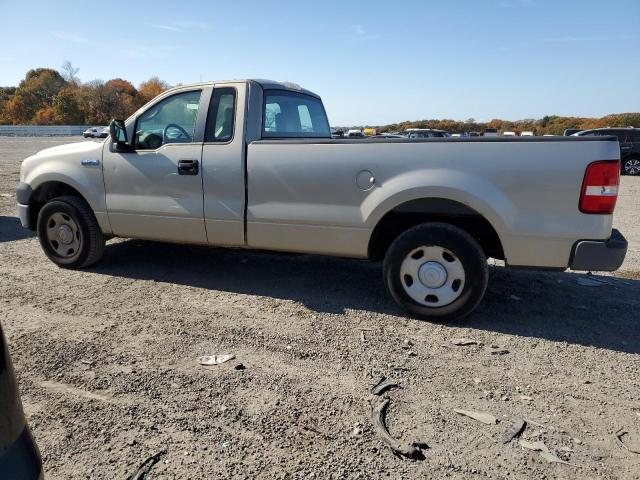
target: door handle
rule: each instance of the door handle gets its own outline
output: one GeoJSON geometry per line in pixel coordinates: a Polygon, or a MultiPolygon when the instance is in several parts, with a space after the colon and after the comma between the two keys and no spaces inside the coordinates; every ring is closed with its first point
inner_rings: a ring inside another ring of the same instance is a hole
{"type": "Polygon", "coordinates": [[[178,175],[198,175],[199,171],[199,161],[194,159],[182,159],[178,161],[178,175]]]}

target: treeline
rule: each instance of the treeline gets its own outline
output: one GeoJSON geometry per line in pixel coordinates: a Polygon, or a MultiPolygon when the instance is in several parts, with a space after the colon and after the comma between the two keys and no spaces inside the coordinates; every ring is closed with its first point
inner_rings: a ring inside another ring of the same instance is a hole
{"type": "Polygon", "coordinates": [[[621,114],[613,114],[598,118],[547,116],[541,119],[527,119],[515,121],[509,121],[498,119],[494,119],[489,122],[478,122],[472,118],[465,121],[459,121],[447,119],[439,120],[431,120],[409,121],[377,127],[379,132],[400,132],[410,128],[429,128],[445,130],[451,133],[480,132],[486,128],[495,128],[502,132],[507,131],[513,131],[519,134],[524,131],[533,131],[535,135],[561,135],[565,129],[576,128],[580,130],[607,127],[626,127],[633,126],[640,127],[640,113],[623,113],[621,114]]]}
{"type": "Polygon", "coordinates": [[[155,76],[136,87],[126,80],[117,78],[106,81],[98,80],[82,83],[76,75],[78,71],[68,61],[63,67],[61,72],[48,68],[37,68],[29,71],[17,87],[0,87],[0,124],[67,125],[77,124],[98,125],[107,125],[112,118],[126,118],[151,99],[169,87],[167,83],[155,76]]]}

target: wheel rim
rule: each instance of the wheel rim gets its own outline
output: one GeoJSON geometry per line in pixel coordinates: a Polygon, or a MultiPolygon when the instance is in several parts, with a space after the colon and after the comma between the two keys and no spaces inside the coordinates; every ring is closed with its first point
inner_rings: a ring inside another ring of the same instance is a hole
{"type": "Polygon", "coordinates": [[[80,250],[82,242],[82,235],[76,221],[70,215],[61,212],[57,212],[50,215],[47,220],[46,229],[46,235],[48,243],[57,256],[66,259],[72,258],[78,254],[80,250]]]}
{"type": "Polygon", "coordinates": [[[440,307],[448,305],[455,301],[462,293],[465,282],[465,272],[461,261],[451,251],[439,246],[420,246],[409,253],[404,259],[401,265],[400,274],[402,286],[409,297],[419,304],[428,307],[440,307]]]}
{"type": "Polygon", "coordinates": [[[632,175],[636,175],[640,174],[640,160],[636,159],[630,159],[625,162],[625,167],[624,165],[625,171],[626,173],[632,175]]]}

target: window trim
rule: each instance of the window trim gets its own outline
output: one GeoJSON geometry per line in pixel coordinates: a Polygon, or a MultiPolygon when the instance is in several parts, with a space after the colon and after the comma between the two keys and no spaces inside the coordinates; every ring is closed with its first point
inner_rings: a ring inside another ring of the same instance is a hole
{"type": "Polygon", "coordinates": [[[196,139],[197,134],[196,130],[203,100],[203,95],[206,91],[202,88],[182,90],[161,98],[156,102],[150,105],[142,112],[136,116],[133,128],[132,137],[132,146],[134,151],[149,152],[153,152],[159,150],[159,149],[169,145],[189,145],[201,143],[203,142],[196,139]],[[180,142],[163,144],[155,149],[139,148],[137,138],[137,127],[141,117],[155,106],[173,97],[187,93],[191,93],[194,92],[199,92],[200,94],[198,105],[198,110],[194,122],[194,129],[192,142],[180,142]]]}
{"type": "Polygon", "coordinates": [[[227,145],[233,142],[235,138],[236,128],[236,118],[238,111],[238,89],[234,86],[223,85],[219,86],[216,86],[212,89],[207,110],[207,117],[205,123],[205,127],[203,139],[203,145],[227,145]],[[232,134],[229,140],[223,141],[207,140],[209,132],[208,128],[211,117],[211,110],[215,104],[214,99],[217,90],[233,90],[234,99],[233,110],[233,125],[232,134]]]}
{"type": "Polygon", "coordinates": [[[331,139],[331,129],[328,117],[322,100],[318,97],[301,92],[279,89],[265,89],[263,90],[260,136],[260,140],[276,140],[283,139],[287,140],[294,139],[331,139]],[[294,97],[305,97],[313,100],[319,103],[322,109],[326,123],[328,134],[327,136],[265,136],[266,107],[267,101],[267,97],[272,94],[277,95],[282,95],[294,97]]]}

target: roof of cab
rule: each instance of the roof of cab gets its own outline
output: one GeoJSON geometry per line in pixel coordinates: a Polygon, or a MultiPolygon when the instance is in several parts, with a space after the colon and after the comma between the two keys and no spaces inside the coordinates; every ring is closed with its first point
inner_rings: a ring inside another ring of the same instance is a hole
{"type": "Polygon", "coordinates": [[[181,89],[198,86],[202,86],[202,87],[232,83],[255,83],[261,86],[263,89],[268,90],[276,89],[302,93],[320,99],[319,95],[308,90],[304,89],[297,84],[290,82],[285,82],[263,79],[240,79],[238,80],[231,80],[213,81],[201,82],[190,84],[180,85],[166,91],[169,91],[181,89]]]}

